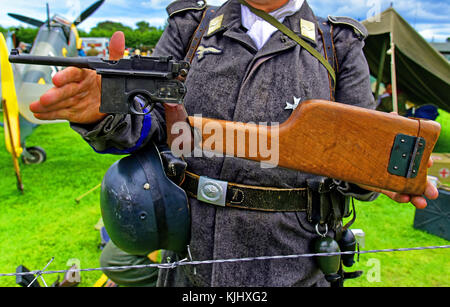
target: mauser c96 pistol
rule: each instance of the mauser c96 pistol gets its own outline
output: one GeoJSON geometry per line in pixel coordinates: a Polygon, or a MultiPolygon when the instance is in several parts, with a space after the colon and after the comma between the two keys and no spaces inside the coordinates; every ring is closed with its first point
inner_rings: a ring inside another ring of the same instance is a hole
{"type": "Polygon", "coordinates": [[[108,114],[126,114],[145,115],[152,111],[156,103],[169,103],[182,104],[186,91],[184,84],[177,78],[186,76],[190,67],[189,62],[175,61],[171,56],[165,57],[152,57],[134,56],[128,59],[121,59],[117,61],[105,60],[98,57],[72,57],[74,58],[20,55],[18,49],[13,49],[8,60],[13,63],[62,67],[75,67],[95,70],[102,78],[102,92],[100,112],[108,114]],[[139,101],[144,100],[144,105],[140,105],[143,111],[137,109],[135,99],[139,95],[139,101]]]}

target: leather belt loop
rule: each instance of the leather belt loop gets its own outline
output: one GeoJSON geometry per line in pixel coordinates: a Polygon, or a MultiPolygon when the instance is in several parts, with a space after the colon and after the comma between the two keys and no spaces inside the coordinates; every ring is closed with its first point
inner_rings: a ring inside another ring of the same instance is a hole
{"type": "Polygon", "coordinates": [[[321,225],[328,224],[328,219],[330,215],[330,207],[332,206],[332,202],[330,198],[330,193],[326,192],[325,193],[321,193],[319,194],[320,200],[319,206],[320,210],[320,223],[321,225]]]}
{"type": "Polygon", "coordinates": [[[332,179],[321,177],[307,180],[308,201],[307,212],[308,221],[312,224],[328,225],[329,227],[333,228],[337,222],[336,218],[341,219],[343,214],[340,210],[341,205],[339,201],[340,201],[342,195],[336,189],[336,187],[332,179]]]}
{"type": "Polygon", "coordinates": [[[312,189],[308,188],[307,189],[307,218],[310,223],[313,223],[313,193],[312,189]]]}

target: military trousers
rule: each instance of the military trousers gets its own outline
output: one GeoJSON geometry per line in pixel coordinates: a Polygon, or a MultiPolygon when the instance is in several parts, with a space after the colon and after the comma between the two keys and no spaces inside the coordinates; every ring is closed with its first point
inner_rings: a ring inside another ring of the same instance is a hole
{"type": "MultiPolygon", "coordinates": [[[[104,269],[103,272],[111,280],[119,286],[128,287],[155,287],[157,281],[159,268],[140,268],[138,269],[130,269],[112,270],[104,269]]],[[[110,240],[106,245],[101,254],[100,263],[102,268],[125,266],[144,265],[148,265],[154,263],[147,257],[128,254],[120,249],[110,240]]]]}

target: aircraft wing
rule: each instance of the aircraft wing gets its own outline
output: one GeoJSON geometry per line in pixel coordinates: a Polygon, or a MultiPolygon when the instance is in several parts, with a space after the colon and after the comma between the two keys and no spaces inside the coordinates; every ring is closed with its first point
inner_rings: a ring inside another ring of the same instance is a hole
{"type": "Polygon", "coordinates": [[[23,82],[20,87],[18,91],[18,102],[20,113],[26,120],[34,124],[40,124],[38,125],[60,123],[66,121],[44,121],[36,119],[33,114],[29,109],[31,103],[38,100],[40,96],[41,96],[47,91],[53,87],[53,84],[41,84],[35,83],[23,82]]]}

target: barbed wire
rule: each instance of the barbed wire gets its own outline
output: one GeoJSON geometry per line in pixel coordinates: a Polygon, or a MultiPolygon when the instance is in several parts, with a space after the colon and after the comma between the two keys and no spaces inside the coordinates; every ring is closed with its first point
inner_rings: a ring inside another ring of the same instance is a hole
{"type": "Polygon", "coordinates": [[[107,271],[116,271],[128,269],[140,269],[149,268],[170,269],[174,269],[178,267],[190,265],[195,266],[200,265],[245,262],[258,261],[273,260],[292,259],[316,257],[328,257],[332,256],[373,254],[378,253],[401,252],[427,250],[450,249],[450,245],[445,245],[441,246],[417,247],[409,248],[387,249],[383,249],[363,251],[354,251],[325,253],[312,253],[288,255],[268,256],[222,259],[197,261],[193,261],[186,258],[179,261],[167,263],[157,263],[141,265],[132,265],[94,268],[61,270],[47,271],[44,270],[50,265],[54,258],[53,257],[43,270],[25,272],[0,274],[0,277],[25,276],[28,275],[37,275],[35,280],[43,275],[54,274],[80,272],[107,271]]]}
{"type": "Polygon", "coordinates": [[[48,266],[52,263],[55,258],[56,257],[52,257],[45,267],[44,266],[43,270],[39,271],[36,273],[36,277],[29,283],[28,287],[31,287],[36,280],[40,277],[46,288],[47,287],[48,287],[46,282],[42,275],[42,272],[45,271],[48,266]]]}

